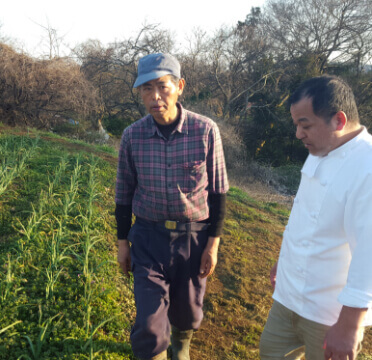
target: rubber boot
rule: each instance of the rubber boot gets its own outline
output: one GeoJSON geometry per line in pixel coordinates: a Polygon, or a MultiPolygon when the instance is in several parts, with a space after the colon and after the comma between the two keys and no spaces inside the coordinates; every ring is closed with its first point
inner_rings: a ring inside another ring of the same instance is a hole
{"type": "Polygon", "coordinates": [[[191,341],[193,334],[193,330],[190,330],[182,331],[174,327],[172,327],[171,343],[172,355],[172,360],[190,360],[190,356],[189,351],[191,341]]]}
{"type": "Polygon", "coordinates": [[[167,360],[167,352],[166,350],[161,353],[155,356],[150,358],[149,360],[167,360]]]}

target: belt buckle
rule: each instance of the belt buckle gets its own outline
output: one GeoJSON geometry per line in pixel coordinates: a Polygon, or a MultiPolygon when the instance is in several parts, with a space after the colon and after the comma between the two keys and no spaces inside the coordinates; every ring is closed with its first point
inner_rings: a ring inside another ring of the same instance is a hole
{"type": "Polygon", "coordinates": [[[166,220],[165,223],[165,228],[171,230],[175,230],[177,227],[177,223],[176,221],[166,220]]]}

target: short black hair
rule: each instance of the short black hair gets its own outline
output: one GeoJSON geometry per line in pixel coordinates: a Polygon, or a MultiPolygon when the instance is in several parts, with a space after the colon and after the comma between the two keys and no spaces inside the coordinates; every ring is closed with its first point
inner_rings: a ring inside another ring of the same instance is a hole
{"type": "Polygon", "coordinates": [[[346,114],[349,122],[359,123],[359,115],[354,95],[349,85],[344,80],[339,77],[330,75],[324,75],[312,78],[304,81],[289,99],[289,106],[297,103],[304,98],[308,98],[312,99],[313,111],[315,115],[324,119],[326,123],[329,123],[331,119],[337,112],[342,111],[346,114]]]}

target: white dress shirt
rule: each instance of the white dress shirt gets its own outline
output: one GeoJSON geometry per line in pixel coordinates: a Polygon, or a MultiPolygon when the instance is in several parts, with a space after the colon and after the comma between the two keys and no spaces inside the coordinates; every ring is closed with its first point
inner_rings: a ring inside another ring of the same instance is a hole
{"type": "Polygon", "coordinates": [[[358,136],[323,157],[309,155],[302,169],[302,178],[284,234],[279,259],[274,299],[304,318],[330,326],[336,322],[343,305],[359,308],[369,308],[363,325],[372,325],[372,146],[372,137],[365,128],[358,136]]]}

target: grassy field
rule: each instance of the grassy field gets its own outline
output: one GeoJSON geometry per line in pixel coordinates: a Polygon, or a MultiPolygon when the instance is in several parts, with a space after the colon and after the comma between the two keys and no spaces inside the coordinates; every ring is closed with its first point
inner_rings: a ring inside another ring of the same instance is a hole
{"type": "MultiPolygon", "coordinates": [[[[124,278],[116,263],[116,247],[114,209],[114,186],[117,157],[111,148],[95,147],[34,131],[27,134],[0,127],[0,360],[27,359],[134,359],[129,342],[129,333],[135,314],[131,282],[124,278]]],[[[258,342],[272,301],[268,274],[278,255],[282,232],[289,214],[288,208],[277,203],[259,201],[233,186],[228,195],[228,210],[225,229],[221,244],[218,268],[209,280],[205,306],[205,319],[192,344],[192,358],[196,360],[205,359],[258,359],[258,342]]],[[[366,335],[363,352],[359,359],[372,359],[371,334],[370,330],[366,335]]]]}

